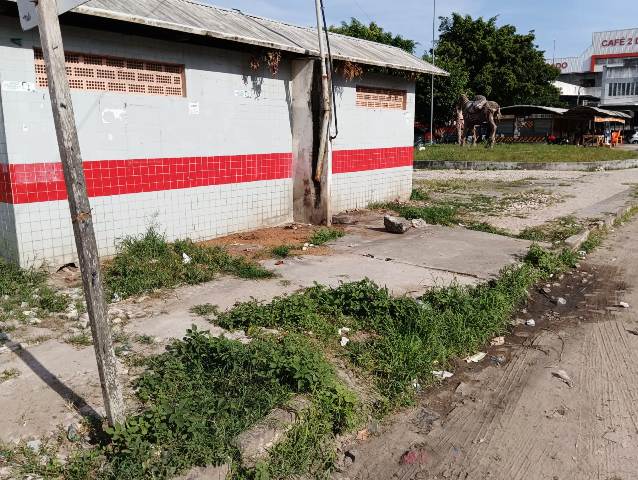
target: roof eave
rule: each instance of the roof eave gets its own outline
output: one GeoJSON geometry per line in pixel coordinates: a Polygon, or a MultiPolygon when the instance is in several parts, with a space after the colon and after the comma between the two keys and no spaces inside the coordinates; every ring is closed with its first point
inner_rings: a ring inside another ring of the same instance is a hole
{"type": "MultiPolygon", "coordinates": [[[[198,28],[182,24],[151,19],[144,17],[81,5],[72,12],[83,14],[159,28],[230,41],[310,56],[319,57],[319,51],[300,48],[273,42],[268,42],[250,37],[229,35],[222,32],[198,28]]],[[[424,74],[442,76],[450,76],[447,72],[437,67],[432,68],[401,65],[339,55],[332,56],[337,60],[347,61],[403,71],[414,72],[424,74]]]]}

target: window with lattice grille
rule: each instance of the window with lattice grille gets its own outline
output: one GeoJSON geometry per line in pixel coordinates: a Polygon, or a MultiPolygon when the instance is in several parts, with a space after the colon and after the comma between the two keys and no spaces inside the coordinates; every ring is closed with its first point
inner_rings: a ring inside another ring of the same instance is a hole
{"type": "MultiPolygon", "coordinates": [[[[168,96],[185,96],[184,66],[154,62],[74,53],[66,53],[66,69],[72,89],[96,91],[125,92],[140,94],[168,96]]],[[[43,88],[49,87],[43,56],[41,49],[35,49],[35,69],[37,85],[43,88]]]]}
{"type": "Polygon", "coordinates": [[[407,91],[403,90],[399,90],[376,88],[371,87],[357,86],[356,89],[356,105],[360,107],[379,109],[390,109],[405,110],[407,107],[407,91]]]}

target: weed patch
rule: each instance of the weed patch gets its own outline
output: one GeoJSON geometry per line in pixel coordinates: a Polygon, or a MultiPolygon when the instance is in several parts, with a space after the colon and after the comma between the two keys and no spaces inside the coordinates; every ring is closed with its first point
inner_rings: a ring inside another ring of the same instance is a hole
{"type": "Polygon", "coordinates": [[[43,271],[31,269],[24,269],[0,259],[0,321],[6,321],[15,319],[26,320],[24,312],[29,311],[34,312],[38,317],[42,318],[54,313],[63,312],[71,301],[68,297],[60,294],[46,284],[47,274],[43,271]]]}
{"type": "Polygon", "coordinates": [[[473,222],[466,226],[469,230],[484,232],[497,235],[506,236],[513,236],[511,233],[504,229],[497,227],[485,222],[473,222]]]}
{"type": "Polygon", "coordinates": [[[395,211],[401,216],[409,220],[416,219],[422,219],[431,224],[435,224],[448,226],[458,224],[458,217],[457,219],[458,208],[448,205],[419,206],[394,202],[394,203],[371,205],[371,208],[384,209],[389,209],[395,211]]]}
{"type": "Polygon", "coordinates": [[[340,230],[333,228],[327,228],[323,227],[325,228],[321,228],[314,233],[309,240],[310,243],[316,245],[322,245],[331,241],[335,240],[344,236],[344,232],[340,230]]]}
{"type": "Polygon", "coordinates": [[[143,404],[143,412],[128,419],[125,424],[108,431],[110,443],[105,451],[108,461],[104,474],[107,478],[167,478],[194,465],[219,464],[239,457],[232,443],[234,437],[264,417],[272,408],[285,402],[295,393],[311,394],[316,408],[329,420],[329,426],[320,433],[330,436],[352,426],[356,415],[356,399],[338,383],[331,367],[316,348],[300,335],[290,335],[282,339],[265,338],[256,339],[248,345],[212,337],[193,328],[184,339],[171,345],[165,354],[148,361],[148,371],[138,382],[138,395],[143,404]]]}
{"type": "Polygon", "coordinates": [[[585,241],[581,245],[580,249],[588,253],[590,253],[601,245],[603,240],[606,235],[606,230],[595,230],[590,233],[585,241]]]}
{"type": "Polygon", "coordinates": [[[430,197],[428,193],[424,190],[420,188],[416,188],[412,190],[412,191],[410,199],[412,201],[426,201],[430,199],[430,197]]]}
{"type": "Polygon", "coordinates": [[[20,371],[12,368],[13,369],[5,369],[4,371],[0,372],[0,384],[6,381],[17,378],[20,374],[20,371]]]}
{"type": "Polygon", "coordinates": [[[65,342],[78,348],[82,348],[87,347],[93,345],[93,341],[91,336],[87,333],[78,333],[80,334],[73,335],[65,339],[65,342]]]}
{"type": "Polygon", "coordinates": [[[165,288],[173,288],[182,284],[198,284],[212,280],[219,273],[231,274],[244,278],[269,278],[273,274],[259,265],[244,258],[230,255],[221,247],[199,245],[187,240],[170,243],[154,229],[150,228],[145,234],[139,237],[126,237],[119,245],[118,253],[112,261],[107,264],[105,270],[106,282],[111,296],[117,295],[123,298],[165,288]]]}
{"type": "Polygon", "coordinates": [[[559,252],[547,251],[535,243],[530,248],[525,258],[525,262],[535,268],[539,273],[541,279],[546,280],[550,278],[554,275],[562,272],[569,268],[573,268],[577,264],[579,259],[577,254],[569,249],[564,249],[559,252]]]}
{"type": "Polygon", "coordinates": [[[212,319],[219,315],[219,307],[209,303],[193,306],[190,310],[191,313],[195,315],[200,316],[210,321],[212,319]]]}
{"type": "Polygon", "coordinates": [[[272,248],[271,253],[275,256],[281,258],[286,258],[290,255],[290,251],[294,248],[288,245],[281,245],[276,247],[272,248]]]}
{"type": "Polygon", "coordinates": [[[585,226],[576,218],[571,216],[566,216],[539,226],[526,228],[518,236],[519,238],[536,242],[543,241],[555,243],[562,243],[568,238],[581,232],[585,226]]]}
{"type": "Polygon", "coordinates": [[[343,326],[350,328],[353,336],[363,332],[363,340],[351,341],[342,352],[354,365],[373,377],[381,394],[386,397],[388,406],[407,403],[413,398],[414,390],[411,386],[415,381],[422,385],[432,381],[431,373],[435,365],[443,365],[452,358],[473,352],[491,336],[503,332],[514,309],[526,298],[528,289],[538,280],[554,272],[561,271],[576,261],[565,254],[555,254],[534,246],[523,265],[504,269],[498,280],[474,287],[456,286],[434,290],[421,298],[395,297],[369,280],[341,285],[336,288],[317,286],[289,296],[277,298],[267,304],[254,301],[239,304],[218,316],[217,323],[228,329],[274,328],[300,334],[317,336],[329,348],[335,349],[339,339],[336,331],[343,326]]]}

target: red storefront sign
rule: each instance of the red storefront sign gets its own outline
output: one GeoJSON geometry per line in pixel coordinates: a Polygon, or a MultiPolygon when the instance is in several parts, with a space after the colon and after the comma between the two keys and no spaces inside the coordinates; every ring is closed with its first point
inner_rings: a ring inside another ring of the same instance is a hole
{"type": "Polygon", "coordinates": [[[601,45],[603,48],[616,47],[627,46],[638,45],[638,37],[634,38],[635,37],[627,37],[625,38],[606,39],[602,40],[601,45]]]}

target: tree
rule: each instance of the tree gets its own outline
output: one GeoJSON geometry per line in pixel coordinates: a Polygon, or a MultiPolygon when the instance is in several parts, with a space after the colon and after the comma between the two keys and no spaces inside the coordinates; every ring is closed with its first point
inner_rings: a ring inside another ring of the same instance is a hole
{"type": "MultiPolygon", "coordinates": [[[[435,49],[436,65],[450,73],[449,77],[435,77],[435,123],[444,123],[454,119],[456,102],[463,92],[471,97],[477,94],[482,94],[504,106],[518,104],[533,104],[547,106],[562,106],[559,97],[560,91],[550,83],[557,79],[560,73],[558,69],[546,63],[543,52],[535,45],[535,33],[519,34],[513,25],[496,26],[497,16],[486,20],[481,17],[477,19],[455,13],[449,18],[441,17],[440,37],[435,49]]],[[[329,27],[333,32],[395,46],[413,54],[418,43],[386,31],[372,21],[369,26],[352,17],[350,23],[342,22],[340,27],[329,27]]],[[[416,118],[429,124],[430,114],[430,97],[432,76],[421,75],[417,83],[416,106],[416,118]]],[[[423,56],[424,60],[432,62],[431,53],[423,56]]]]}
{"type": "Polygon", "coordinates": [[[481,17],[474,19],[468,15],[464,16],[454,13],[450,18],[441,18],[440,37],[435,50],[438,66],[444,68],[447,63],[455,73],[448,82],[443,81],[443,97],[440,102],[449,112],[452,93],[458,94],[458,89],[465,89],[468,95],[482,94],[504,106],[518,104],[531,104],[549,106],[560,105],[559,90],[550,83],[558,78],[560,71],[545,61],[544,54],[535,43],[535,33],[519,34],[513,25],[496,26],[497,16],[486,20],[481,17]],[[467,84],[463,86],[465,75],[459,75],[462,70],[467,76],[467,84]]]}
{"type": "Polygon", "coordinates": [[[342,22],[340,27],[331,26],[329,29],[331,32],[372,41],[379,43],[390,45],[400,48],[412,54],[414,54],[418,42],[404,38],[400,35],[394,35],[390,32],[386,31],[374,22],[367,25],[352,17],[350,23],[342,22]]]}
{"type": "MultiPolygon", "coordinates": [[[[441,68],[449,73],[449,77],[435,77],[435,94],[434,98],[435,120],[437,124],[444,123],[455,118],[455,106],[461,94],[468,92],[469,76],[468,72],[463,62],[457,59],[439,58],[435,62],[437,67],[441,68]]],[[[432,75],[420,75],[417,81],[416,94],[416,118],[421,121],[429,124],[430,120],[431,88],[432,75]]],[[[425,54],[424,60],[431,62],[432,60],[431,56],[425,54]]]]}

